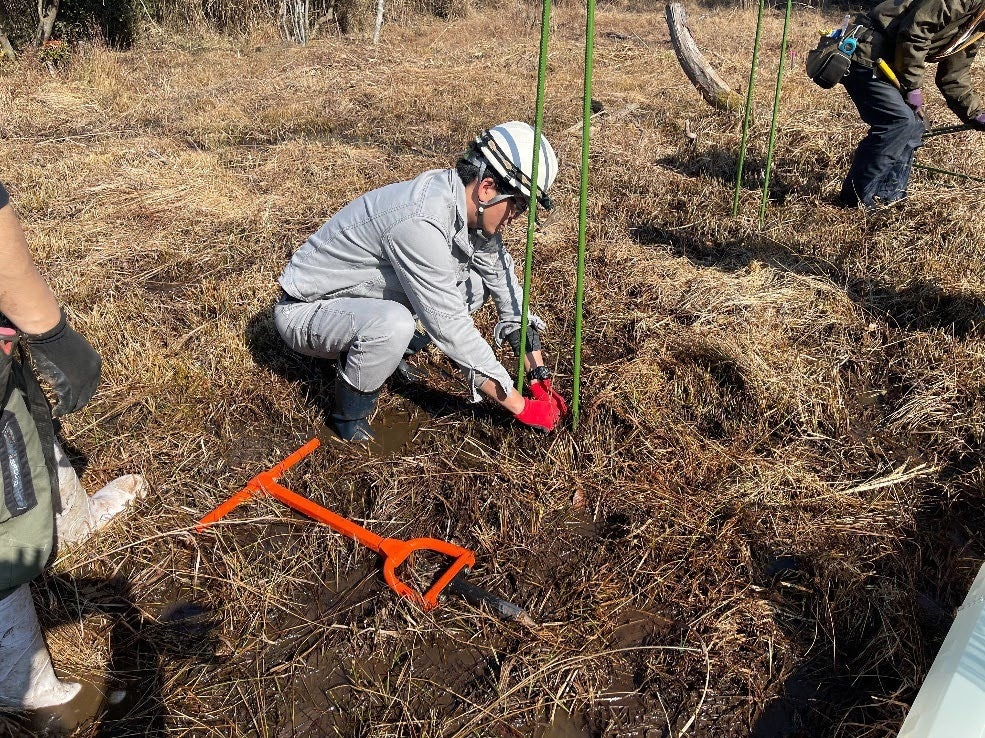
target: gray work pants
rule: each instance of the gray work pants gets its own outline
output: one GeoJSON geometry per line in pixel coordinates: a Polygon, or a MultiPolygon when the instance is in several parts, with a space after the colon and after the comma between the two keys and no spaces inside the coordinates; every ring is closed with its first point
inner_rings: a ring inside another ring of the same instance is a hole
{"type": "MultiPolygon", "coordinates": [[[[373,392],[379,389],[395,370],[402,358],[416,327],[416,318],[407,307],[395,301],[368,297],[350,297],[304,302],[285,296],[274,305],[274,321],[277,331],[288,346],[299,353],[320,358],[335,359],[343,352],[348,354],[340,375],[353,387],[362,392],[373,392]]],[[[480,309],[488,294],[479,275],[473,271],[468,279],[458,286],[471,313],[480,309]]],[[[484,382],[486,377],[477,376],[475,381],[484,382]]]]}

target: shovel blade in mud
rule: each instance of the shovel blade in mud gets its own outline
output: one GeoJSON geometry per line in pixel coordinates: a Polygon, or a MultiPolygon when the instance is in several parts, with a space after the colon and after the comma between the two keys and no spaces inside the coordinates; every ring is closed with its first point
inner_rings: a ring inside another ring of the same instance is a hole
{"type": "Polygon", "coordinates": [[[512,620],[531,628],[537,627],[535,621],[520,607],[502,599],[487,591],[466,581],[464,569],[456,575],[447,586],[447,590],[460,596],[477,608],[487,607],[491,613],[506,620],[512,620]]]}

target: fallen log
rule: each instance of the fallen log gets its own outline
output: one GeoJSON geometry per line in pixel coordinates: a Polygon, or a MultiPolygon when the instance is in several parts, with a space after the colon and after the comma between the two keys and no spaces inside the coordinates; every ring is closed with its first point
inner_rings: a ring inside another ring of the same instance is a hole
{"type": "Polygon", "coordinates": [[[703,56],[686,26],[685,9],[681,3],[668,3],[666,7],[666,15],[672,43],[681,66],[686,75],[708,103],[717,109],[731,111],[743,110],[744,102],[716,72],[703,56]]]}

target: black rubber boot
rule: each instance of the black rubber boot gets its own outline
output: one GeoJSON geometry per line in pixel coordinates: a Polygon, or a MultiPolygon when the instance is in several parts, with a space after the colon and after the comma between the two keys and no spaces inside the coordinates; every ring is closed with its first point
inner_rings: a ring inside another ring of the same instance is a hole
{"type": "Polygon", "coordinates": [[[404,353],[405,357],[413,355],[424,349],[432,343],[430,337],[424,332],[418,329],[416,329],[404,353]]]}
{"type": "Polygon", "coordinates": [[[330,419],[330,424],[333,431],[341,438],[348,441],[372,441],[376,438],[370,427],[368,419],[375,409],[380,394],[380,390],[364,393],[352,387],[340,376],[335,381],[335,404],[330,419]]]}
{"type": "Polygon", "coordinates": [[[424,332],[420,330],[415,330],[402,359],[395,370],[394,375],[398,380],[406,384],[414,384],[424,382],[428,376],[427,372],[408,363],[407,359],[432,344],[430,337],[424,332]]]}

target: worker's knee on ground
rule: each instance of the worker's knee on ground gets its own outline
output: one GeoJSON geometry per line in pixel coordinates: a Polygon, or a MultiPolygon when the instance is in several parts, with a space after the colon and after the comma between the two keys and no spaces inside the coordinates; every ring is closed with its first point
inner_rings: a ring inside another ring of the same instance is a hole
{"type": "MultiPolygon", "coordinates": [[[[542,347],[538,332],[531,324],[527,329],[525,353],[542,350],[542,347]]],[[[520,351],[520,346],[521,332],[519,328],[503,337],[513,350],[514,354],[519,355],[520,351]]]]}

